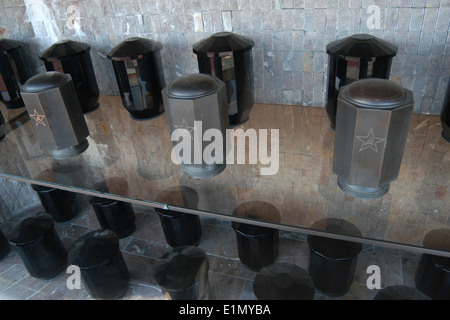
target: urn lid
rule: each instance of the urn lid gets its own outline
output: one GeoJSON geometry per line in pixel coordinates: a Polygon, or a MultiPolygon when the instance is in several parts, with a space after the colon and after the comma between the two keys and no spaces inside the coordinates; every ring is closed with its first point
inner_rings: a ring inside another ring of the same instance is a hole
{"type": "Polygon", "coordinates": [[[355,34],[346,38],[333,41],[326,45],[326,52],[331,55],[340,55],[345,56],[366,58],[379,57],[394,57],[397,52],[397,46],[386,41],[369,34],[355,34]]]}
{"type": "Polygon", "coordinates": [[[86,51],[90,51],[90,46],[84,43],[70,40],[64,40],[57,42],[47,49],[41,54],[40,59],[44,61],[55,61],[67,59],[80,54],[86,51]]]}
{"type": "Polygon", "coordinates": [[[192,246],[181,246],[173,249],[161,257],[161,262],[154,270],[154,278],[160,286],[168,290],[181,290],[189,287],[199,282],[203,272],[208,272],[209,264],[207,255],[202,249],[192,246]]]}
{"type": "Polygon", "coordinates": [[[119,241],[117,235],[111,230],[103,229],[105,230],[95,230],[87,233],[78,239],[72,246],[68,255],[68,259],[72,265],[76,265],[81,269],[88,269],[102,264],[109,261],[112,256],[116,253],[119,248],[119,241]]]}
{"type": "Polygon", "coordinates": [[[5,235],[8,239],[8,240],[16,245],[24,245],[28,243],[32,242],[38,239],[48,232],[52,228],[54,224],[54,219],[49,213],[41,212],[39,213],[29,213],[16,219],[12,221],[7,223],[5,229],[5,235]]]}
{"type": "Polygon", "coordinates": [[[193,46],[193,52],[197,54],[216,53],[223,52],[227,52],[231,51],[236,53],[250,50],[254,47],[254,42],[251,38],[230,32],[218,32],[205,39],[198,42],[193,46]]]}
{"type": "Polygon", "coordinates": [[[38,74],[34,76],[27,80],[25,84],[21,88],[21,92],[32,93],[36,93],[48,90],[62,86],[66,82],[71,80],[71,76],[69,74],[65,74],[61,72],[55,71],[49,71],[51,72],[46,72],[38,74]]]}
{"type": "Polygon", "coordinates": [[[168,86],[167,91],[167,95],[172,98],[179,99],[193,99],[198,98],[212,94],[218,90],[220,84],[219,80],[210,75],[206,74],[191,74],[182,76],[175,80],[168,86]]]}
{"type": "Polygon", "coordinates": [[[12,51],[22,46],[22,43],[18,41],[9,39],[0,39],[0,56],[8,54],[8,52],[12,51]]]}
{"type": "Polygon", "coordinates": [[[253,285],[254,293],[258,300],[313,300],[315,289],[312,278],[306,270],[294,264],[277,262],[261,269],[254,279],[253,285]]]}
{"type": "Polygon", "coordinates": [[[140,59],[148,56],[156,52],[161,50],[163,46],[160,42],[154,40],[138,37],[132,37],[123,41],[108,52],[107,57],[112,60],[119,61],[140,59]]]}
{"type": "Polygon", "coordinates": [[[406,89],[396,82],[392,80],[373,78],[368,78],[353,82],[348,85],[343,87],[341,91],[342,97],[353,102],[358,105],[378,109],[385,109],[394,107],[404,102],[408,95],[406,89]]]}

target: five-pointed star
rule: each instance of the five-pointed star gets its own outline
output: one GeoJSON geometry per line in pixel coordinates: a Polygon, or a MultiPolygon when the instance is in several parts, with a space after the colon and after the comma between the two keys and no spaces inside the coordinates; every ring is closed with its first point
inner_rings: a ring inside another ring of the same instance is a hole
{"type": "Polygon", "coordinates": [[[175,125],[173,126],[177,129],[184,129],[188,131],[191,139],[193,140],[194,138],[193,132],[195,128],[196,127],[192,127],[188,126],[184,118],[181,125],[175,125]]]}
{"type": "Polygon", "coordinates": [[[378,144],[386,140],[381,138],[376,138],[373,133],[373,129],[370,129],[369,133],[365,136],[356,136],[357,139],[362,142],[362,146],[359,150],[360,152],[368,148],[369,148],[378,153],[377,143],[378,144]]]}
{"type": "Polygon", "coordinates": [[[39,126],[37,125],[42,124],[44,126],[46,126],[43,120],[45,119],[45,115],[39,115],[37,112],[35,108],[34,110],[34,114],[29,116],[32,117],[35,121],[35,126],[39,126]]]}

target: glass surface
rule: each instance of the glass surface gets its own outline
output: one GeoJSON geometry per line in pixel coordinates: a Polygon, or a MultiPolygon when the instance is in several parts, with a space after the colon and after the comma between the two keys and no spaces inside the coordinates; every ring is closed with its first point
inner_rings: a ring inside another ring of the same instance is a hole
{"type": "MultiPolygon", "coordinates": [[[[261,169],[268,168],[270,164],[261,164],[258,151],[258,162],[250,165],[248,155],[244,164],[228,163],[225,170],[215,177],[200,180],[192,179],[184,174],[181,165],[172,164],[170,155],[172,148],[165,114],[150,121],[142,122],[131,120],[119,96],[100,95],[100,104],[105,107],[84,116],[90,131],[88,150],[70,160],[56,161],[40,145],[28,115],[22,110],[9,110],[1,103],[0,109],[7,123],[5,127],[6,136],[0,143],[0,176],[42,185],[53,186],[82,193],[127,201],[133,203],[203,215],[233,221],[241,221],[257,225],[340,239],[449,256],[450,251],[424,248],[423,241],[426,234],[435,229],[450,229],[450,144],[441,137],[441,126],[439,116],[413,114],[398,180],[392,182],[389,192],[381,198],[370,200],[357,199],[344,194],[337,185],[337,176],[332,172],[334,133],[329,124],[325,108],[255,104],[248,122],[238,128],[243,130],[256,129],[279,130],[279,168],[275,175],[263,175],[261,169]],[[239,205],[252,201],[263,201],[275,206],[279,212],[274,221],[247,216],[233,216],[233,212],[239,205]],[[336,234],[326,230],[311,228],[314,223],[325,218],[337,218],[349,221],[361,231],[362,236],[336,234]],[[158,196],[166,189],[180,186],[191,188],[198,201],[173,202],[168,198],[158,201],[158,196]],[[192,209],[190,203],[196,204],[192,209]]],[[[449,243],[449,233],[439,233],[444,235],[435,240],[449,243]]],[[[275,148],[273,143],[270,148],[258,148],[264,153],[275,148]]],[[[271,146],[271,134],[266,141],[271,146]]],[[[247,151],[253,151],[247,142],[247,151]]]]}

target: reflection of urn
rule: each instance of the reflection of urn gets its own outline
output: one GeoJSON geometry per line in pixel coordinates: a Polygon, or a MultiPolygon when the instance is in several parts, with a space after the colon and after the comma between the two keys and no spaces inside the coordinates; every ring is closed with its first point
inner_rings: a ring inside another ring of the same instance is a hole
{"type": "Polygon", "coordinates": [[[63,271],[67,264],[67,253],[63,244],[56,231],[53,217],[48,213],[30,213],[16,217],[6,223],[6,235],[8,239],[14,246],[16,251],[22,260],[27,270],[32,277],[43,279],[51,279],[55,277],[63,271]]]}
{"type": "MultiPolygon", "coordinates": [[[[415,281],[417,288],[429,296],[433,299],[442,300],[450,300],[450,257],[447,257],[430,254],[423,254],[420,260],[415,281]]],[[[431,249],[450,252],[450,229],[435,229],[426,234],[423,240],[423,246],[431,249]]]]}
{"type": "Polygon", "coordinates": [[[70,264],[79,267],[84,282],[91,296],[95,299],[118,299],[124,296],[129,286],[129,281],[130,277],[128,269],[119,247],[119,240],[114,232],[110,230],[95,230],[87,233],[77,239],[68,252],[68,260],[70,264]]]}
{"type": "Polygon", "coordinates": [[[356,34],[349,37],[330,42],[326,47],[327,54],[329,55],[328,72],[328,83],[327,94],[328,98],[326,108],[332,128],[335,129],[336,123],[336,113],[339,93],[342,87],[360,79],[369,78],[378,78],[389,79],[392,60],[398,51],[396,46],[374,36],[367,34],[356,34]]]}
{"type": "Polygon", "coordinates": [[[209,262],[208,257],[204,251],[196,247],[190,246],[183,246],[172,249],[161,257],[159,265],[154,268],[154,278],[163,291],[166,298],[173,300],[205,300],[209,298],[209,283],[208,278],[209,262]]]}
{"type": "MultiPolygon", "coordinates": [[[[168,209],[154,208],[159,215],[165,236],[166,240],[170,246],[175,247],[186,245],[198,245],[200,241],[202,233],[201,222],[199,216],[178,211],[168,209]]],[[[183,186],[178,187],[172,187],[161,192],[158,196],[156,202],[162,203],[169,206],[173,206],[190,209],[197,209],[199,198],[198,194],[194,189],[183,186]]]]}
{"type": "Polygon", "coordinates": [[[225,82],[226,86],[228,106],[228,111],[230,126],[235,126],[240,125],[247,121],[254,102],[253,72],[252,49],[254,45],[254,41],[250,38],[229,32],[219,32],[212,35],[208,38],[200,41],[193,46],[193,50],[197,57],[199,69],[200,73],[210,74],[225,82]]]}
{"type": "Polygon", "coordinates": [[[0,101],[3,101],[9,109],[19,108],[24,106],[20,92],[20,86],[24,84],[31,75],[27,64],[23,54],[23,48],[21,43],[17,41],[6,39],[0,39],[0,101]]]}
{"type": "Polygon", "coordinates": [[[88,148],[89,144],[86,138],[89,136],[89,131],[85,121],[79,101],[70,75],[57,72],[47,72],[35,76],[29,79],[21,89],[23,99],[37,134],[43,147],[51,151],[52,155],[55,159],[65,159],[70,158],[82,153],[88,148]]]}
{"type": "Polygon", "coordinates": [[[83,113],[91,112],[99,107],[99,91],[90,54],[90,46],[83,43],[69,40],[65,40],[56,43],[43,52],[40,58],[44,63],[47,71],[57,71],[71,75],[81,106],[83,113]]]}
{"type": "Polygon", "coordinates": [[[164,112],[164,107],[161,96],[161,91],[165,85],[161,56],[162,43],[153,40],[136,37],[132,37],[123,41],[109,52],[107,56],[112,62],[123,105],[128,111],[133,119],[141,120],[150,119],[160,115],[164,112]]]}
{"type": "Polygon", "coordinates": [[[137,163],[137,173],[143,178],[149,180],[159,180],[166,179],[172,176],[177,169],[176,165],[170,161],[171,143],[165,124],[158,126],[153,124],[164,121],[166,119],[160,118],[161,119],[156,119],[147,125],[144,126],[139,123],[130,127],[128,130],[128,135],[131,139],[136,153],[137,163]]]}
{"type": "MultiPolygon", "coordinates": [[[[340,296],[345,294],[349,290],[354,278],[355,270],[358,256],[362,249],[362,244],[360,243],[314,235],[308,235],[307,240],[311,252],[310,257],[309,270],[316,288],[332,296],[340,296]]],[[[331,234],[335,234],[361,238],[362,234],[356,226],[346,220],[334,218],[327,218],[315,222],[310,229],[325,231],[331,234]]]]}
{"type": "MultiPolygon", "coordinates": [[[[239,259],[250,269],[254,271],[258,271],[262,268],[275,262],[279,253],[279,233],[278,229],[271,228],[235,221],[231,223],[234,230],[235,230],[239,255],[239,259]]],[[[233,215],[249,219],[256,219],[274,223],[280,222],[280,213],[276,207],[266,202],[260,201],[252,201],[241,204],[234,210],[233,215]]]]}

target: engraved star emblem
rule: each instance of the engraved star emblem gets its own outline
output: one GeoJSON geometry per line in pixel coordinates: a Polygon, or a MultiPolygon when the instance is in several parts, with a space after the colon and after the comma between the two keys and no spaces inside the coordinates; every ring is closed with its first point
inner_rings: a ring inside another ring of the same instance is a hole
{"type": "Polygon", "coordinates": [[[192,141],[194,138],[193,132],[195,127],[188,126],[184,118],[181,125],[175,125],[173,126],[177,129],[184,129],[188,131],[191,139],[192,141]]]}
{"type": "Polygon", "coordinates": [[[35,108],[34,110],[34,114],[29,116],[35,120],[35,126],[37,126],[41,124],[44,126],[46,126],[45,122],[44,124],[44,119],[47,117],[44,115],[39,115],[35,108]]]}
{"type": "Polygon", "coordinates": [[[378,153],[378,149],[377,145],[380,143],[385,141],[387,139],[377,138],[374,136],[373,129],[370,129],[369,133],[365,136],[356,136],[357,139],[362,142],[362,145],[358,152],[360,152],[368,148],[369,148],[378,153]]]}

